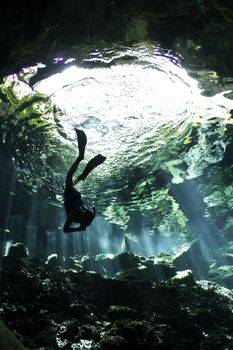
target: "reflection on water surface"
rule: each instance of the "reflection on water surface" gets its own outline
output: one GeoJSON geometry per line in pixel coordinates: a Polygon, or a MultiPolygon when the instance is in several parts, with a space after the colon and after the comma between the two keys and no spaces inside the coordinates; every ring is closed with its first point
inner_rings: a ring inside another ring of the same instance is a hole
{"type": "MultiPolygon", "coordinates": [[[[101,153],[107,156],[107,161],[82,184],[82,191],[95,201],[105,217],[124,225],[128,220],[128,211],[137,210],[156,213],[162,207],[169,207],[169,213],[159,214],[164,218],[168,215],[171,221],[177,220],[177,215],[182,215],[168,196],[166,187],[158,188],[156,173],[161,170],[171,173],[173,183],[179,183],[186,179],[194,178],[201,175],[209,165],[220,161],[223,157],[227,143],[226,126],[229,122],[230,100],[220,93],[212,97],[203,96],[197,81],[190,77],[183,67],[179,56],[152,43],[147,43],[128,47],[114,45],[110,48],[100,49],[95,48],[79,56],[78,49],[69,68],[64,62],[64,70],[38,82],[31,88],[27,82],[32,76],[46,68],[42,64],[24,69],[19,76],[14,75],[7,77],[1,89],[11,102],[11,110],[8,109],[8,121],[6,117],[4,126],[9,122],[14,125],[14,131],[6,126],[3,134],[7,143],[10,132],[16,146],[14,155],[19,177],[35,190],[45,187],[50,200],[60,203],[63,183],[67,169],[76,156],[77,150],[74,129],[76,127],[84,129],[88,138],[86,161],[97,153],[101,153]]],[[[54,61],[62,62],[61,56],[54,61]]]]}

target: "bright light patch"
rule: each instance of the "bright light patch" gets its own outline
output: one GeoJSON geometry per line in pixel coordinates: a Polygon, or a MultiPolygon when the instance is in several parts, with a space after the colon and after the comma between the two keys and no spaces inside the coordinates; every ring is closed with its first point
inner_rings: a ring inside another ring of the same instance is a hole
{"type": "Polygon", "coordinates": [[[113,146],[115,150],[120,136],[130,143],[132,138],[140,129],[156,131],[162,125],[171,123],[175,125],[193,114],[200,113],[217,117],[223,114],[224,110],[222,106],[231,104],[221,93],[212,99],[203,96],[197,82],[187,74],[186,70],[173,62],[170,57],[158,55],[147,56],[148,63],[145,63],[145,52],[142,59],[144,63],[123,64],[115,65],[105,68],[96,68],[88,69],[76,66],[72,66],[66,69],[61,73],[56,74],[38,83],[35,88],[40,92],[48,94],[57,105],[63,110],[64,114],[62,123],[68,136],[73,137],[73,128],[77,126],[84,127],[88,137],[97,146],[103,136],[107,134],[111,137],[113,146]]]}
{"type": "Polygon", "coordinates": [[[129,153],[129,147],[140,148],[147,137],[152,138],[161,126],[167,124],[175,125],[187,117],[187,111],[195,110],[195,102],[200,91],[195,80],[189,77],[186,71],[172,62],[168,57],[158,56],[153,56],[153,62],[146,64],[130,64],[116,65],[106,68],[98,68],[86,69],[81,67],[73,66],[38,83],[35,88],[40,92],[47,94],[63,110],[62,124],[68,137],[74,138],[74,127],[84,128],[89,141],[88,145],[95,148],[95,152],[104,152],[108,158],[112,158],[120,150],[121,154],[129,153]],[[112,142],[108,143],[108,149],[106,154],[106,138],[112,142]]]}
{"type": "Polygon", "coordinates": [[[82,122],[91,117],[97,117],[105,122],[122,123],[126,126],[132,126],[137,121],[141,123],[143,118],[144,122],[148,123],[155,118],[159,122],[159,117],[163,116],[163,121],[167,120],[175,121],[187,111],[187,103],[192,104],[194,99],[200,91],[197,86],[197,82],[189,77],[184,69],[178,67],[173,64],[173,72],[169,71],[165,74],[165,72],[150,66],[132,65],[121,65],[108,68],[99,68],[87,69],[74,66],[41,82],[36,86],[37,90],[52,96],[53,101],[64,110],[67,115],[71,116],[73,122],[82,122]]]}
{"type": "Polygon", "coordinates": [[[92,153],[104,153],[108,160],[105,164],[111,173],[117,165],[117,171],[127,163],[133,167],[149,163],[157,150],[165,145],[171,136],[173,131],[185,121],[183,128],[186,122],[195,122],[197,117],[202,120],[214,117],[223,118],[231,107],[232,101],[226,98],[222,93],[212,97],[203,96],[196,80],[190,77],[185,69],[179,64],[178,59],[169,54],[162,54],[156,49],[139,47],[114,55],[118,60],[125,56],[130,55],[138,58],[130,63],[109,64],[115,53],[103,54],[97,51],[87,57],[94,68],[89,69],[75,65],[36,84],[35,89],[50,96],[52,100],[63,112],[61,123],[67,136],[75,141],[74,127],[85,129],[88,140],[88,146],[92,153]],[[101,61],[103,66],[98,68],[94,67],[93,60],[97,64],[101,61]],[[121,164],[116,165],[120,158],[121,164]]]}

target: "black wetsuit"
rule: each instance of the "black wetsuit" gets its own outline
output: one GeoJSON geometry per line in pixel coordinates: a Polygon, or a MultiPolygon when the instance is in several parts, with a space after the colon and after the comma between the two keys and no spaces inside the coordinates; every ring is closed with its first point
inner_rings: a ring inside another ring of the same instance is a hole
{"type": "Polygon", "coordinates": [[[71,213],[75,212],[77,219],[81,218],[82,214],[88,210],[85,206],[83,201],[82,200],[80,192],[77,191],[73,186],[69,185],[65,187],[64,194],[64,204],[67,216],[68,217],[71,213]]]}
{"type": "Polygon", "coordinates": [[[92,158],[86,165],[83,171],[77,178],[78,179],[73,180],[73,176],[77,169],[80,163],[84,158],[85,147],[87,142],[87,138],[83,130],[75,129],[76,131],[79,151],[79,155],[68,171],[65,182],[64,197],[64,205],[66,212],[67,219],[62,230],[66,232],[85,231],[86,227],[89,226],[95,217],[96,213],[94,205],[91,211],[85,206],[81,196],[80,192],[75,189],[74,185],[81,180],[84,181],[90,172],[105,161],[107,158],[99,154],[92,158]],[[78,223],[81,225],[78,227],[72,227],[72,223],[78,223]]]}

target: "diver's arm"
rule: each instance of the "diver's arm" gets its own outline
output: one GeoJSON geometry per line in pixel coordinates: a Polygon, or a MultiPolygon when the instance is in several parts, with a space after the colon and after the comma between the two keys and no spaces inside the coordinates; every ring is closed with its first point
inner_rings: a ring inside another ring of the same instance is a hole
{"type": "Polygon", "coordinates": [[[72,220],[72,215],[70,215],[67,219],[65,223],[63,228],[63,232],[67,233],[72,232],[83,231],[83,227],[80,226],[78,227],[71,228],[70,226],[73,221],[72,220]]]}

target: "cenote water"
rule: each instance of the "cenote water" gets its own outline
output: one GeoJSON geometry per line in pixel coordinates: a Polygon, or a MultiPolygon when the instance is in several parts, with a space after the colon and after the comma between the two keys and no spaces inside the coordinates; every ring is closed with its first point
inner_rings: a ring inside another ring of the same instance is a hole
{"type": "MultiPolygon", "coordinates": [[[[46,254],[58,253],[63,256],[79,254],[85,252],[91,254],[105,253],[112,254],[127,249],[146,256],[156,255],[162,252],[174,254],[187,239],[205,237],[203,248],[216,244],[210,233],[219,229],[212,219],[216,207],[222,200],[219,185],[223,171],[218,165],[222,162],[229,140],[230,127],[232,123],[229,113],[233,102],[227,98],[228,90],[207,96],[185,68],[185,64],[179,55],[150,42],[128,47],[117,45],[105,48],[81,47],[67,57],[54,57],[50,69],[51,73],[42,77],[47,68],[43,61],[32,67],[24,67],[20,73],[6,76],[1,86],[1,141],[4,148],[10,154],[17,179],[37,201],[25,220],[27,229],[23,234],[24,240],[32,254],[36,254],[38,239],[36,209],[37,205],[52,207],[53,218],[46,230],[46,254]],[[80,167],[99,152],[107,157],[105,163],[91,173],[85,182],[80,183],[78,187],[83,194],[88,205],[96,204],[97,218],[84,234],[63,234],[62,229],[65,218],[63,207],[63,189],[66,172],[78,154],[74,128],[84,129],[88,140],[85,158],[80,167]],[[56,72],[57,65],[63,68],[56,72]]],[[[10,232],[7,237],[8,245],[18,238],[22,239],[16,228],[20,220],[20,215],[12,215],[7,222],[10,232]]],[[[233,186],[225,184],[225,198],[229,198],[233,186]]],[[[15,182],[13,181],[10,195],[9,206],[14,200],[15,182]]]]}

